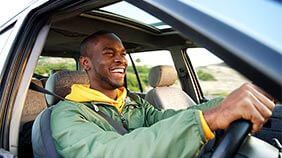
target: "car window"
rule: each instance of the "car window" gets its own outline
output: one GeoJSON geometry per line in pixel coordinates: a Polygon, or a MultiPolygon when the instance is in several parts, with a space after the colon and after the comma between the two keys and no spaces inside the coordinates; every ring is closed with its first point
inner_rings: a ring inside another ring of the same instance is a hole
{"type": "Polygon", "coordinates": [[[232,91],[237,88],[241,85],[246,82],[248,82],[248,80],[235,70],[231,68],[227,65],[220,59],[204,48],[189,48],[188,50],[187,48],[187,53],[190,59],[198,77],[202,91],[204,92],[205,97],[209,98],[213,98],[219,96],[226,96],[232,91]]]}
{"type": "MultiPolygon", "coordinates": [[[[146,92],[153,88],[149,85],[148,78],[148,76],[151,68],[158,65],[170,65],[174,67],[174,65],[170,52],[166,50],[160,50],[162,51],[158,51],[140,52],[131,54],[132,59],[136,67],[141,83],[143,91],[144,92],[146,92]],[[161,60],[156,60],[156,59],[160,59],[161,60]]],[[[128,55],[127,54],[128,66],[129,64],[127,71],[127,81],[128,89],[135,92],[141,92],[140,88],[139,87],[138,81],[133,68],[132,63],[128,55]]],[[[172,87],[176,87],[181,88],[181,86],[179,81],[177,78],[177,80],[172,87]]]]}
{"type": "Polygon", "coordinates": [[[74,58],[68,58],[56,57],[52,57],[40,56],[35,70],[35,73],[40,75],[48,77],[49,76],[54,73],[58,71],[65,70],[76,70],[76,62],[74,58]]]}
{"type": "Polygon", "coordinates": [[[214,18],[219,20],[224,21],[224,23],[244,32],[246,34],[252,37],[254,37],[259,41],[263,42],[264,44],[272,46],[273,48],[281,51],[281,43],[282,37],[281,39],[282,30],[280,29],[282,25],[282,21],[276,19],[281,19],[281,2],[280,4],[274,1],[265,0],[257,1],[244,1],[244,6],[250,6],[248,7],[242,7],[241,1],[234,0],[230,1],[226,1],[222,0],[217,4],[211,1],[199,0],[195,1],[187,0],[179,0],[185,5],[192,5],[198,9],[202,11],[206,11],[214,18]],[[269,12],[269,15],[264,13],[269,12]],[[265,7],[258,7],[263,6],[265,7]],[[241,11],[234,11],[239,10],[241,11]]]}

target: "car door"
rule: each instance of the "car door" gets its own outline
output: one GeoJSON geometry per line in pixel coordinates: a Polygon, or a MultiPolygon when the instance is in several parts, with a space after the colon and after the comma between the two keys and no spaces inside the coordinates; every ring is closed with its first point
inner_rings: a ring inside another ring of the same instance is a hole
{"type": "MultiPolygon", "coordinates": [[[[15,26],[16,22],[16,20],[14,19],[9,23],[7,24],[2,26],[0,30],[0,56],[2,60],[1,59],[0,66],[0,83],[1,83],[3,76],[3,72],[4,72],[3,68],[5,64],[5,59],[7,59],[8,55],[8,51],[11,46],[11,40],[15,35],[16,30],[17,30],[15,26]]],[[[11,153],[4,149],[3,149],[1,145],[0,151],[0,155],[4,157],[13,156],[11,153]]],[[[4,117],[3,112],[4,110],[1,105],[0,107],[1,111],[0,119],[1,123],[1,131],[3,130],[2,123],[3,121],[4,123],[4,117]]],[[[3,139],[1,136],[1,143],[3,143],[3,139]]],[[[1,93],[2,91],[2,90],[0,91],[1,93]]]]}
{"type": "Polygon", "coordinates": [[[72,4],[79,3],[79,1],[54,1],[50,2],[47,0],[34,1],[34,2],[23,10],[12,19],[0,27],[1,52],[0,55],[1,59],[0,66],[0,149],[1,147],[0,153],[5,150],[10,152],[15,155],[17,155],[17,150],[19,127],[19,123],[26,94],[38,59],[49,31],[50,26],[48,21],[50,17],[58,8],[62,8],[72,4]]]}
{"type": "MultiPolygon", "coordinates": [[[[21,84],[26,78],[24,80],[23,70],[26,68],[29,57],[32,50],[39,50],[34,45],[40,31],[42,31],[43,26],[46,26],[47,22],[47,18],[43,18],[39,19],[39,14],[33,9],[45,3],[45,1],[40,1],[42,2],[35,3],[31,6],[23,10],[12,19],[5,24],[1,28],[1,36],[8,36],[3,44],[3,48],[1,48],[0,83],[0,124],[1,128],[0,133],[0,147],[11,152],[11,153],[16,154],[13,150],[15,145],[10,140],[13,136],[13,130],[16,126],[11,125],[13,116],[17,118],[21,116],[21,113],[18,113],[13,109],[16,101],[16,99],[21,100],[24,93],[23,87],[27,87],[27,81],[25,84],[21,84]]],[[[45,27],[45,31],[48,30],[48,26],[45,27]]],[[[43,37],[39,37],[42,39],[43,37]]]]}

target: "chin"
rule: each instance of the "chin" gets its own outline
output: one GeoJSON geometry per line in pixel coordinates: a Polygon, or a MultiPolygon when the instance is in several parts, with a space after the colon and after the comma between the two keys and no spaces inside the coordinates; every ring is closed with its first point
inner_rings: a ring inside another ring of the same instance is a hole
{"type": "Polygon", "coordinates": [[[120,88],[124,86],[124,82],[111,82],[110,84],[113,88],[117,89],[115,88],[120,88]]]}
{"type": "Polygon", "coordinates": [[[123,87],[124,85],[124,79],[120,80],[116,80],[105,77],[101,77],[103,76],[100,77],[104,84],[106,84],[109,89],[110,87],[114,89],[123,87]]]}

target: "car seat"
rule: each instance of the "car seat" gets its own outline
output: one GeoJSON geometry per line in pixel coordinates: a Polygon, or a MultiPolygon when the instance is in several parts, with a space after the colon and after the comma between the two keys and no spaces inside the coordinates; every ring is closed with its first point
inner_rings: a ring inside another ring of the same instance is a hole
{"type": "Polygon", "coordinates": [[[154,88],[148,92],[145,97],[146,100],[157,108],[160,109],[183,109],[193,105],[195,105],[195,103],[185,92],[180,89],[175,87],[171,87],[175,82],[177,78],[177,74],[173,66],[165,65],[161,65],[151,68],[149,75],[149,84],[154,88]]]}
{"type": "MultiPolygon", "coordinates": [[[[89,80],[87,75],[86,72],[82,71],[58,71],[50,76],[46,83],[45,89],[46,89],[62,97],[64,97],[71,92],[71,86],[74,84],[89,84],[89,80]]],[[[60,99],[51,95],[46,94],[46,99],[49,106],[56,104],[60,99]]]]}
{"type": "MultiPolygon", "coordinates": [[[[52,137],[50,125],[51,114],[52,110],[52,105],[56,104],[60,99],[51,95],[46,95],[47,102],[49,107],[41,112],[37,117],[33,125],[32,132],[32,141],[33,153],[35,158],[56,158],[60,157],[60,156],[56,150],[55,146],[55,142],[53,138],[52,137]]],[[[86,73],[82,71],[59,71],[61,72],[57,72],[50,76],[46,83],[46,89],[62,97],[64,97],[68,94],[69,94],[71,90],[71,86],[74,84],[89,84],[89,81],[86,73]]]]}

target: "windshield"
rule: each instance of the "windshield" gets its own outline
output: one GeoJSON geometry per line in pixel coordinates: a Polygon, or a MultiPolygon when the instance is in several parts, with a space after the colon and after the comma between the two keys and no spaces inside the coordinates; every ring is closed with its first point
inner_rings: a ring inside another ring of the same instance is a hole
{"type": "Polygon", "coordinates": [[[221,21],[238,30],[242,30],[246,34],[252,37],[254,37],[258,40],[270,46],[275,49],[279,52],[282,52],[282,22],[281,17],[282,9],[282,5],[274,1],[264,0],[256,1],[258,0],[250,0],[246,1],[242,0],[232,0],[228,1],[222,0],[217,1],[216,3],[212,1],[199,0],[195,1],[187,0],[178,0],[181,2],[192,6],[198,10],[200,10],[221,21]]]}

